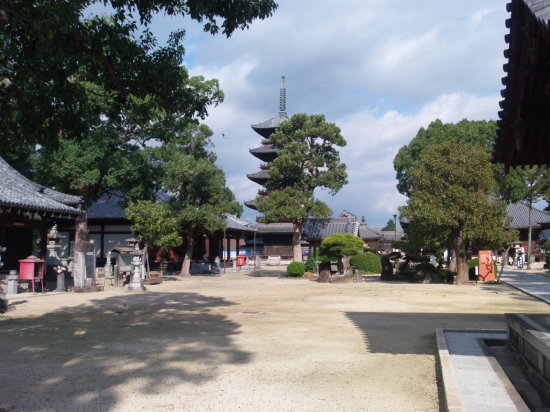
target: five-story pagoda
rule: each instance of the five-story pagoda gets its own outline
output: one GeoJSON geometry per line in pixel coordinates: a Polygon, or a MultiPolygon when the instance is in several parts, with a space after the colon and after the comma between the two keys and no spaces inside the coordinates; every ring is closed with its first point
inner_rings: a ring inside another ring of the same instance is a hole
{"type": "MultiPolygon", "coordinates": [[[[262,161],[259,172],[247,174],[248,179],[263,186],[258,191],[259,195],[267,196],[267,190],[263,187],[268,179],[268,175],[269,163],[273,161],[277,156],[278,149],[273,147],[270,141],[270,137],[276,130],[283,121],[288,120],[286,112],[286,100],[285,77],[283,73],[280,94],[279,114],[278,115],[262,123],[256,124],[251,126],[254,131],[263,137],[262,146],[255,148],[249,150],[251,154],[262,161]]],[[[256,210],[256,199],[245,201],[245,205],[250,208],[256,210]]]]}

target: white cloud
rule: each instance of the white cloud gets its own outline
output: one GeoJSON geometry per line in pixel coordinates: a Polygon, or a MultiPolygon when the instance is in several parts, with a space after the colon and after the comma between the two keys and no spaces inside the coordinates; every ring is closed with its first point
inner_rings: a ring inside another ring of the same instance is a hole
{"type": "MultiPolygon", "coordinates": [[[[262,138],[251,130],[250,124],[267,120],[277,114],[280,76],[284,71],[287,76],[287,111],[289,115],[300,112],[325,114],[328,120],[340,126],[349,145],[341,151],[342,160],[347,163],[350,184],[334,197],[319,193],[337,214],[344,208],[364,216],[370,224],[383,225],[406,199],[397,192],[392,160],[401,146],[408,143],[421,128],[438,118],[445,122],[455,122],[463,119],[490,119],[496,117],[502,73],[506,10],[501,0],[424,0],[418,3],[407,0],[343,0],[337,3],[331,0],[303,1],[279,0],[280,6],[272,18],[252,23],[250,30],[235,33],[230,39],[204,34],[200,25],[183,20],[187,33],[187,64],[191,73],[219,79],[226,96],[224,104],[211,110],[206,122],[214,131],[218,162],[226,172],[228,183],[241,201],[254,198],[258,186],[246,179],[246,173],[257,171],[260,161],[248,153],[248,149],[259,145],[262,138]]],[[[182,21],[162,19],[154,26],[164,31],[175,28],[182,21]]],[[[252,214],[247,208],[244,216],[252,214]]]]}

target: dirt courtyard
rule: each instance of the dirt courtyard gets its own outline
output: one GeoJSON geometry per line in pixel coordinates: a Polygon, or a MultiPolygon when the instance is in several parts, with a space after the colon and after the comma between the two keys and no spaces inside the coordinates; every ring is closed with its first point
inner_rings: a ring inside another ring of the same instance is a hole
{"type": "Polygon", "coordinates": [[[275,272],[264,272],[267,276],[229,274],[218,276],[169,277],[162,285],[150,286],[146,293],[134,294],[112,287],[103,292],[83,294],[72,293],[9,300],[18,308],[0,317],[0,411],[372,411],[439,411],[440,387],[436,373],[435,328],[505,328],[504,312],[549,312],[548,305],[506,286],[471,286],[392,284],[373,280],[358,284],[334,285],[274,277],[275,272]]]}

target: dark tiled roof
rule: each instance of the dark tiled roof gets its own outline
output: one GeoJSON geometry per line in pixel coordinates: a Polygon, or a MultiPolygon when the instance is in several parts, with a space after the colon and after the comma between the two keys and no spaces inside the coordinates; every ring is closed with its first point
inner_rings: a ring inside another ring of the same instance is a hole
{"type": "Polygon", "coordinates": [[[294,231],[292,223],[282,222],[284,223],[271,223],[267,224],[263,223],[258,223],[257,230],[259,234],[288,234],[288,233],[292,234],[294,231]]]}
{"type": "Polygon", "coordinates": [[[352,219],[342,218],[319,219],[311,218],[304,223],[302,234],[302,238],[307,239],[324,239],[329,236],[336,233],[349,233],[354,234],[355,230],[355,224],[352,219]]]}
{"type": "Polygon", "coordinates": [[[251,224],[250,221],[238,218],[234,215],[229,214],[225,213],[224,215],[228,229],[245,233],[251,233],[256,232],[256,227],[251,224]]]}
{"type": "Polygon", "coordinates": [[[79,197],[64,194],[40,185],[26,178],[10,166],[4,159],[0,157],[0,206],[21,208],[33,212],[51,212],[66,215],[77,216],[82,213],[78,210],[66,204],[76,205],[81,202],[79,197]]]}
{"type": "Polygon", "coordinates": [[[284,112],[280,112],[278,115],[262,123],[256,124],[251,126],[253,130],[254,130],[263,137],[268,138],[283,121],[288,120],[288,116],[284,112]]]}
{"type": "Polygon", "coordinates": [[[265,170],[259,170],[261,171],[255,173],[247,174],[248,179],[252,181],[257,183],[262,184],[266,182],[268,178],[268,172],[265,170]]]}
{"type": "Polygon", "coordinates": [[[367,225],[368,224],[361,223],[358,230],[358,234],[361,239],[379,239],[383,237],[383,235],[367,225]]]}
{"type": "Polygon", "coordinates": [[[88,219],[126,219],[125,210],[129,198],[120,191],[116,190],[114,191],[104,192],[88,209],[88,219]]]}
{"type": "MultiPolygon", "coordinates": [[[[527,204],[519,202],[521,203],[508,204],[506,211],[508,215],[513,219],[509,226],[509,227],[514,228],[529,228],[529,208],[527,204]]],[[[532,228],[540,228],[540,224],[550,224],[550,216],[547,212],[534,208],[532,210],[532,228]]]]}
{"type": "Polygon", "coordinates": [[[550,18],[550,0],[524,0],[524,2],[539,22],[539,23],[547,32],[550,31],[548,21],[550,18]]]}
{"type": "Polygon", "coordinates": [[[248,207],[254,210],[257,210],[257,201],[256,199],[252,199],[252,200],[245,201],[244,204],[248,207]]]}
{"type": "Polygon", "coordinates": [[[270,162],[276,159],[279,149],[273,147],[269,145],[265,145],[257,148],[251,149],[249,149],[249,151],[252,155],[261,160],[265,162],[270,162]]]}

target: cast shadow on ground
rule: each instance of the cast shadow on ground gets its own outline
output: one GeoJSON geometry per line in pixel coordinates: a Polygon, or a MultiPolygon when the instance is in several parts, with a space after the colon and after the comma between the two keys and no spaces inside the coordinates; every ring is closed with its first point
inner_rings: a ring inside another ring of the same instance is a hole
{"type": "Polygon", "coordinates": [[[249,272],[247,275],[251,277],[279,277],[283,275],[287,275],[288,274],[286,271],[282,270],[254,270],[256,271],[249,272]]]}
{"type": "Polygon", "coordinates": [[[437,352],[435,333],[436,328],[449,329],[459,328],[464,329],[505,329],[505,319],[503,314],[455,313],[399,313],[377,312],[346,312],[345,314],[361,333],[368,351],[372,353],[431,355],[435,356],[437,352]]]}
{"type": "Polygon", "coordinates": [[[233,336],[239,333],[240,324],[229,319],[224,313],[235,303],[220,298],[205,296],[195,293],[149,293],[131,294],[95,299],[77,307],[64,307],[50,313],[22,319],[13,318],[0,321],[0,408],[28,410],[104,411],[115,410],[122,397],[131,397],[133,392],[154,396],[164,393],[183,383],[197,385],[216,377],[222,364],[246,364],[250,359],[250,353],[238,349],[233,342],[233,336]]]}

